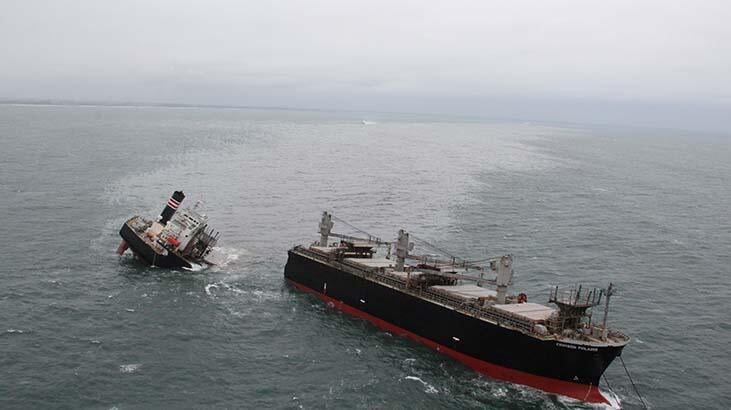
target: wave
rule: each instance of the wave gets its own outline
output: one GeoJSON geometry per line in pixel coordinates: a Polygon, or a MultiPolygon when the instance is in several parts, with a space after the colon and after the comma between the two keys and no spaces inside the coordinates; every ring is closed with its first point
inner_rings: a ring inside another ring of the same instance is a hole
{"type": "Polygon", "coordinates": [[[420,382],[425,388],[424,392],[427,393],[432,394],[440,392],[432,385],[426,382],[419,377],[415,376],[407,376],[403,378],[407,380],[412,380],[420,382]]]}

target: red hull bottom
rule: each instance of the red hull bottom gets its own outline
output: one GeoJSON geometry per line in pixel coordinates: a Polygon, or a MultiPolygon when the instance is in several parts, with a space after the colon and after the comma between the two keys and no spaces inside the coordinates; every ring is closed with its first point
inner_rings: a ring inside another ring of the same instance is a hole
{"type": "Polygon", "coordinates": [[[121,256],[121,254],[122,256],[125,252],[129,247],[129,246],[126,241],[122,240],[117,249],[116,253],[121,256]]]}
{"type": "Polygon", "coordinates": [[[493,378],[536,388],[547,392],[561,395],[585,402],[595,403],[610,404],[609,400],[602,394],[598,386],[579,384],[535,375],[500,366],[469,356],[420,336],[346,304],[291,280],[287,280],[298,289],[315,295],[329,304],[333,304],[335,308],[351,315],[367,320],[382,329],[394,334],[407,337],[439,352],[447,355],[465,364],[478,372],[493,378]]]}

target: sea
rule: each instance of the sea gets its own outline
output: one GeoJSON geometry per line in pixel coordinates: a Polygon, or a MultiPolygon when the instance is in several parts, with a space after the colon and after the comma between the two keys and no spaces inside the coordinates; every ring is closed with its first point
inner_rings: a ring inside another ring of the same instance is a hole
{"type": "MultiPolygon", "coordinates": [[[[672,130],[552,124],[404,114],[178,107],[0,105],[0,409],[290,408],[295,409],[585,409],[593,406],[480,375],[446,356],[343,313],[286,284],[282,275],[289,247],[316,240],[320,215],[326,209],[351,225],[388,241],[403,227],[415,236],[415,253],[430,253],[434,247],[473,261],[507,253],[515,255],[513,289],[527,293],[530,301],[546,304],[552,286],[615,287],[608,323],[633,337],[622,356],[634,384],[650,409],[724,409],[731,404],[731,278],[731,135],[672,130]],[[129,255],[116,256],[121,224],[132,215],[157,216],[174,190],[186,191],[185,206],[201,201],[213,227],[222,232],[217,251],[224,255],[221,266],[175,271],[144,266],[129,255]]],[[[623,366],[615,360],[601,386],[616,393],[626,409],[644,408],[623,366]]],[[[336,220],[334,232],[353,229],[336,220]]]]}

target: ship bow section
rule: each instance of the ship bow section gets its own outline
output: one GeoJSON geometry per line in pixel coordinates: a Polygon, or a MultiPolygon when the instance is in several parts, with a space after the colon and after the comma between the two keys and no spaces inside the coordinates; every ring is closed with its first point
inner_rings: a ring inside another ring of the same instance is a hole
{"type": "Polygon", "coordinates": [[[390,332],[408,337],[448,355],[491,377],[526,385],[588,402],[607,402],[598,388],[599,379],[614,358],[620,354],[623,346],[587,346],[575,343],[564,343],[548,338],[538,338],[497,323],[490,322],[420,296],[418,292],[404,288],[397,282],[390,283],[372,279],[367,271],[359,272],[351,265],[303,247],[295,247],[289,251],[284,277],[301,290],[313,293],[346,312],[363,318],[390,332]]]}

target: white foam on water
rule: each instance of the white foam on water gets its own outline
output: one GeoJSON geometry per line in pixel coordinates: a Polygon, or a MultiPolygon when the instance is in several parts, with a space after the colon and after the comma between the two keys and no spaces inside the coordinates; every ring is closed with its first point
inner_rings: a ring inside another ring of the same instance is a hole
{"type": "Polygon", "coordinates": [[[224,282],[224,280],[205,285],[205,293],[209,296],[215,297],[224,293],[232,293],[238,295],[245,295],[248,302],[265,302],[281,298],[281,293],[277,291],[257,289],[240,289],[237,285],[224,282]]]}
{"type": "Polygon", "coordinates": [[[615,409],[617,410],[622,408],[620,399],[618,395],[611,391],[607,392],[608,391],[601,390],[602,395],[609,401],[609,404],[605,404],[597,405],[597,408],[608,409],[615,409]]]}
{"type": "Polygon", "coordinates": [[[250,253],[246,250],[229,247],[213,247],[208,255],[207,254],[206,260],[213,264],[210,269],[214,270],[219,270],[237,262],[241,256],[250,253]]]}
{"type": "Polygon", "coordinates": [[[557,395],[558,401],[563,404],[568,406],[572,406],[578,404],[587,405],[594,409],[609,410],[617,410],[621,409],[621,401],[619,397],[613,392],[600,389],[601,393],[610,403],[587,403],[567,396],[557,395]]]}
{"type": "Polygon", "coordinates": [[[351,353],[357,356],[360,356],[362,352],[362,350],[358,348],[352,348],[348,347],[347,349],[346,347],[346,352],[351,353]]]}
{"type": "Polygon", "coordinates": [[[227,264],[235,261],[239,259],[240,255],[244,253],[247,253],[246,250],[229,247],[214,247],[213,250],[226,257],[224,263],[227,264]]]}
{"type": "MultiPolygon", "coordinates": [[[[546,403],[546,408],[553,408],[554,406],[550,404],[548,398],[550,394],[542,390],[530,386],[512,383],[495,379],[487,378],[479,376],[471,382],[482,390],[487,390],[494,397],[500,399],[515,399],[516,402],[532,402],[539,400],[546,403]]],[[[559,401],[563,400],[564,396],[557,396],[559,401]]],[[[573,399],[566,397],[565,400],[571,401],[573,399]]],[[[574,401],[576,404],[578,401],[574,401]]],[[[563,404],[569,404],[567,402],[563,404]]]]}
{"type": "Polygon", "coordinates": [[[506,387],[502,386],[495,386],[495,388],[491,389],[491,393],[496,397],[501,398],[507,397],[508,393],[508,389],[506,387]]]}
{"type": "Polygon", "coordinates": [[[439,392],[435,387],[421,379],[421,378],[414,376],[407,376],[403,378],[407,380],[412,380],[420,382],[425,388],[424,392],[431,394],[437,393],[439,392]]]}
{"type": "Polygon", "coordinates": [[[13,334],[21,334],[26,333],[22,330],[16,329],[8,329],[7,328],[6,333],[13,334]]]}
{"type": "Polygon", "coordinates": [[[119,369],[121,373],[134,373],[138,371],[141,367],[142,365],[138,363],[133,363],[135,364],[124,364],[119,366],[119,369]]]}
{"type": "Polygon", "coordinates": [[[193,263],[190,264],[193,265],[189,268],[187,267],[183,267],[184,270],[195,272],[199,272],[207,268],[209,266],[193,263]]]}
{"type": "MultiPolygon", "coordinates": [[[[262,301],[271,300],[279,297],[280,294],[277,292],[260,290],[256,289],[258,290],[253,290],[248,292],[258,301],[262,301]]],[[[237,288],[232,288],[238,293],[248,293],[245,291],[243,291],[237,288]]]]}
{"type": "Polygon", "coordinates": [[[211,292],[211,289],[218,289],[219,287],[219,283],[213,283],[211,284],[207,284],[205,287],[205,293],[209,296],[213,296],[211,292]]]}

